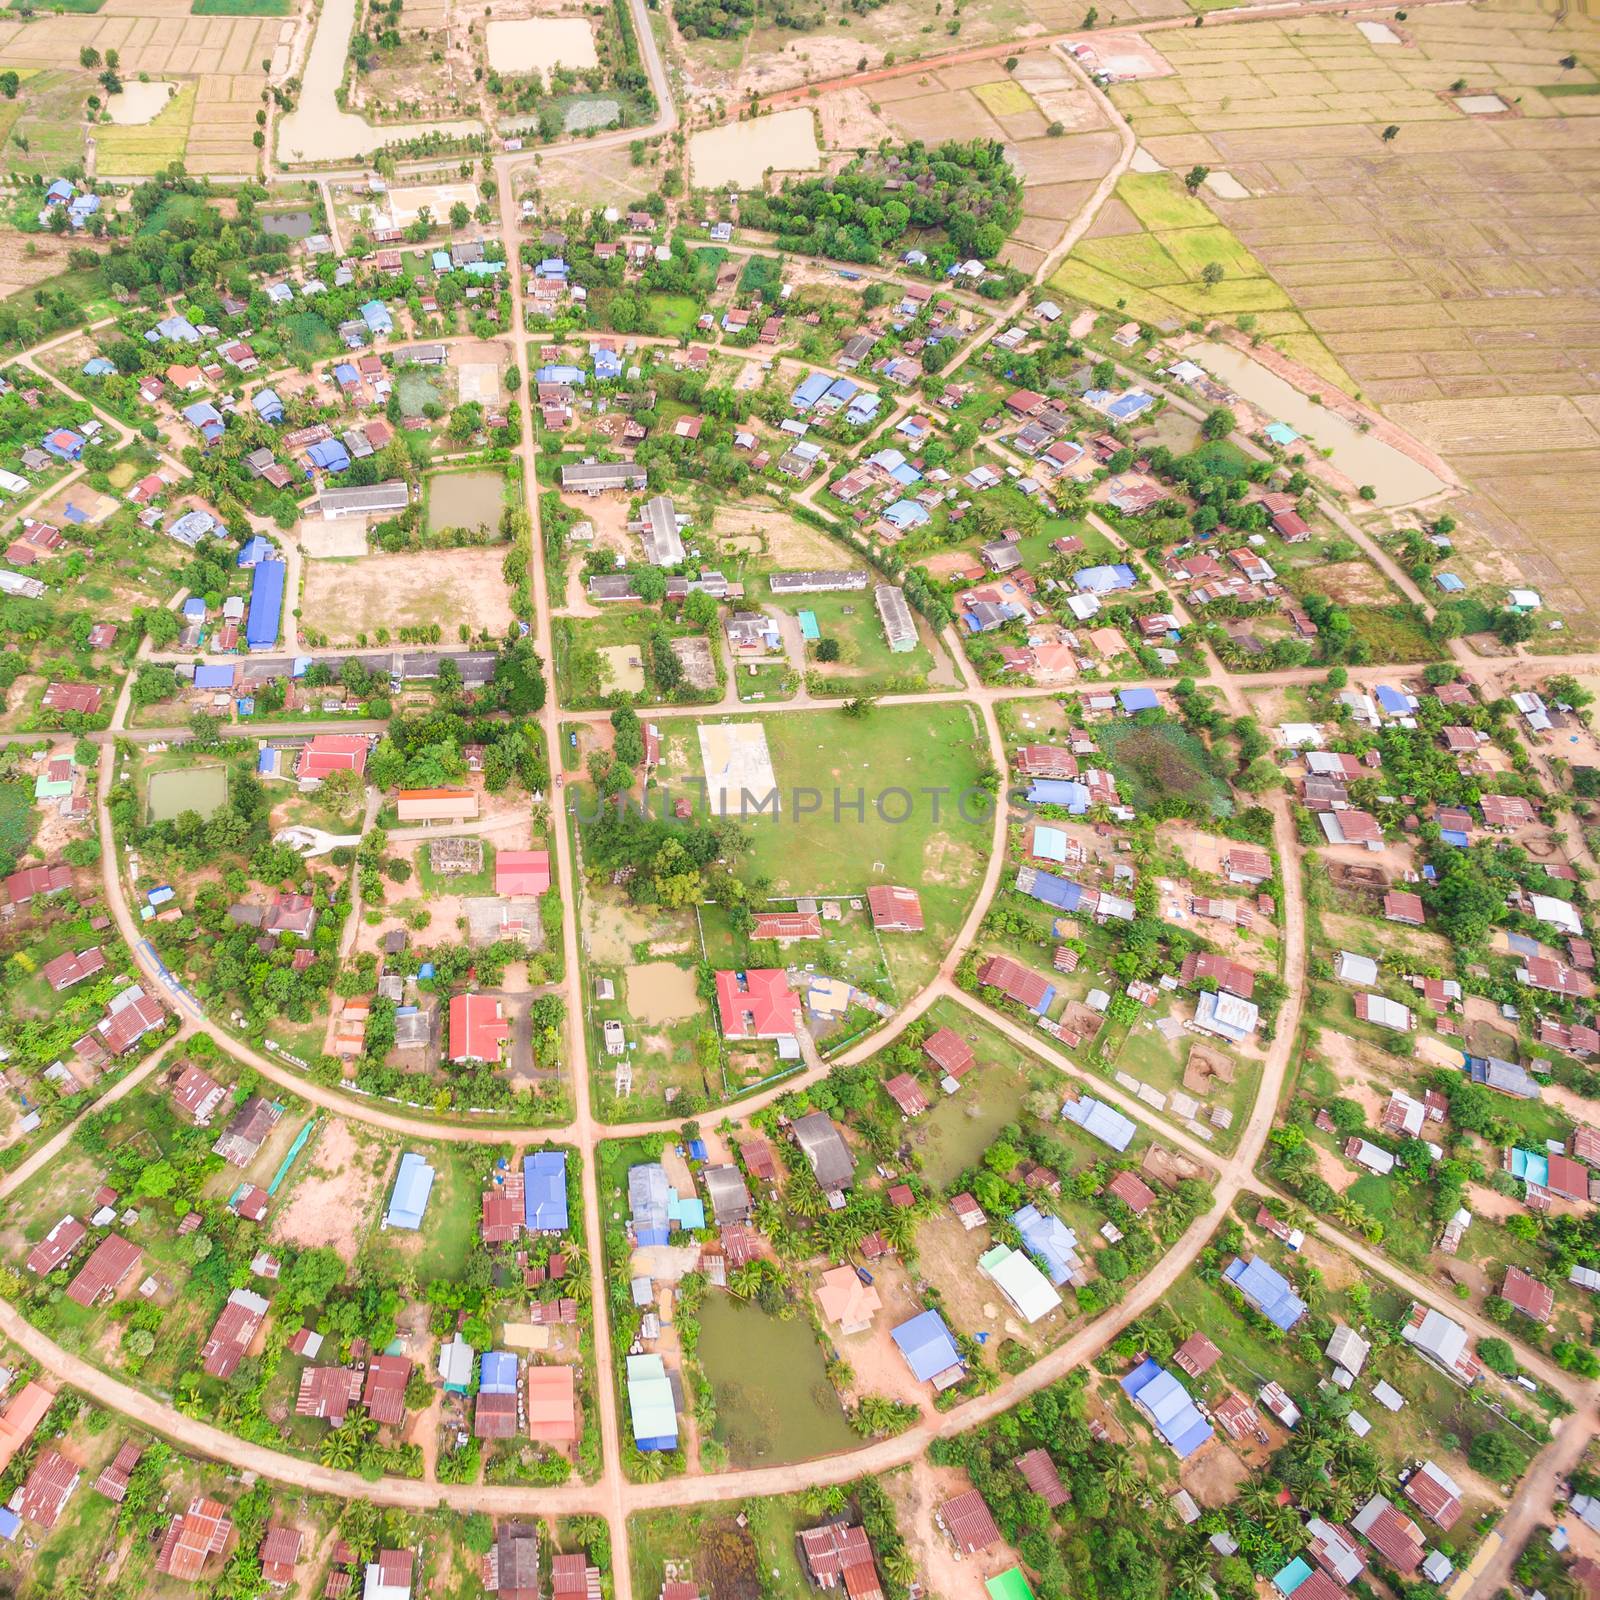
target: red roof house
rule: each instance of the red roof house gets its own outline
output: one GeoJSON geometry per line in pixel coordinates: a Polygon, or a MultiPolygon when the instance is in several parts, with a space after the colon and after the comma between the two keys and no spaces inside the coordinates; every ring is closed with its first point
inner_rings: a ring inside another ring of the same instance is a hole
{"type": "Polygon", "coordinates": [[[512,1033],[512,1022],[505,1017],[500,1000],[493,995],[464,994],[453,997],[450,1004],[449,1031],[449,1058],[454,1062],[475,1061],[494,1063],[500,1060],[502,1046],[512,1033]]]}
{"type": "Polygon", "coordinates": [[[550,859],[548,850],[505,850],[498,853],[495,860],[495,894],[507,897],[539,897],[551,887],[550,859]]]}
{"type": "Polygon", "coordinates": [[[959,1080],[973,1067],[975,1059],[972,1048],[949,1027],[941,1027],[923,1042],[922,1050],[942,1073],[959,1080]]]}
{"type": "Polygon", "coordinates": [[[69,1214],[60,1219],[34,1248],[26,1260],[27,1270],[42,1276],[52,1271],[70,1256],[86,1236],[85,1225],[69,1214]]]}
{"type": "Polygon", "coordinates": [[[1499,1296],[1524,1315],[1542,1326],[1548,1324],[1554,1310],[1554,1290],[1516,1266],[1508,1266],[1499,1296]]]}
{"type": "Polygon", "coordinates": [[[789,987],[786,974],[781,969],[750,969],[744,972],[718,970],[715,974],[717,1004],[724,1036],[733,1039],[773,1039],[795,1035],[801,1026],[801,1007],[799,999],[789,987]]]}
{"type": "Polygon", "coordinates": [[[351,771],[363,775],[369,751],[369,742],[365,736],[330,734],[318,734],[301,750],[296,771],[299,780],[319,782],[336,771],[351,771]]]}
{"type": "Polygon", "coordinates": [[[93,1307],[103,1299],[110,1299],[141,1260],[141,1251],[126,1239],[113,1234],[102,1240],[69,1285],[66,1292],[68,1297],[85,1308],[93,1307]]]}
{"type": "Polygon", "coordinates": [[[918,893],[908,888],[883,885],[875,885],[868,888],[867,896],[874,927],[878,931],[920,933],[924,931],[924,918],[918,893]]]}

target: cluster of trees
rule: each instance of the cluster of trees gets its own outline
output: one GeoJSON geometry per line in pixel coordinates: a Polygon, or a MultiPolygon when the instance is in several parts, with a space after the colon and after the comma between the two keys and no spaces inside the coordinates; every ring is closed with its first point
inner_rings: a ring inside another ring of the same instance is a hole
{"type": "Polygon", "coordinates": [[[873,154],[857,158],[838,175],[787,181],[776,194],[745,197],[740,219],[745,226],[777,233],[780,248],[851,261],[876,262],[910,232],[944,234],[952,259],[994,259],[1021,217],[1021,179],[1008,162],[1000,140],[947,141],[931,148],[918,141],[897,148],[884,144],[873,154]]]}

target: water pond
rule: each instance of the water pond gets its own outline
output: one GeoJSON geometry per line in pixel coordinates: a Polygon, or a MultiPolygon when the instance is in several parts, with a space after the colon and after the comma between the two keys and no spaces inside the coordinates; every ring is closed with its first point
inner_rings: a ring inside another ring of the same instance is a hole
{"type": "Polygon", "coordinates": [[[699,1359],[714,1389],[717,1412],[715,1435],[736,1467],[768,1466],[797,1462],[850,1449],[861,1442],[849,1426],[836,1393],[825,1372],[824,1358],[804,1315],[785,1321],[770,1317],[753,1304],[716,1289],[707,1290],[700,1309],[699,1359]]]}
{"type": "Polygon", "coordinates": [[[261,216],[262,229],[266,234],[300,240],[309,236],[313,227],[313,216],[307,209],[286,212],[266,213],[261,216]]]}
{"type": "Polygon", "coordinates": [[[430,481],[428,490],[427,523],[429,534],[437,534],[448,528],[474,528],[492,531],[498,527],[505,505],[505,481],[501,474],[488,471],[470,471],[437,475],[430,481]]]}
{"type": "Polygon", "coordinates": [[[159,771],[150,777],[148,785],[149,819],[152,823],[171,820],[185,811],[194,811],[207,820],[222,807],[227,797],[227,770],[221,766],[203,766],[195,768],[159,771]]]}

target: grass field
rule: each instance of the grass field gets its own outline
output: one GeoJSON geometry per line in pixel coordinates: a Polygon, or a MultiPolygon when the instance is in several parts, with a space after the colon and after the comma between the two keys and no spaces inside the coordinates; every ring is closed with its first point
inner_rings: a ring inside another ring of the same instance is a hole
{"type": "Polygon", "coordinates": [[[1024,88],[1014,82],[1003,81],[977,85],[973,91],[977,99],[995,116],[1008,116],[1025,114],[1036,109],[1034,101],[1024,88]]]}
{"type": "MultiPolygon", "coordinates": [[[[88,72],[53,70],[26,77],[16,103],[7,103],[19,108],[10,125],[2,153],[6,169],[57,176],[62,168],[83,159],[85,147],[84,117],[87,95],[96,88],[88,72]]],[[[86,11],[96,10],[98,4],[71,8],[86,11]]]]}
{"type": "Polygon", "coordinates": [[[39,6],[36,0],[10,0],[9,9],[19,9],[26,3],[32,3],[37,10],[59,11],[67,13],[84,15],[98,13],[106,0],[49,0],[48,6],[39,6]]]}
{"type": "Polygon", "coordinates": [[[293,0],[193,0],[191,14],[199,16],[253,16],[286,17],[292,15],[294,10],[293,0]]]}
{"type": "Polygon", "coordinates": [[[97,170],[120,176],[148,176],[156,174],[183,156],[194,114],[196,90],[193,83],[185,83],[150,123],[142,126],[120,127],[104,124],[96,129],[97,170]]]}
{"type": "MultiPolygon", "coordinates": [[[[837,711],[775,715],[763,723],[781,807],[779,816],[751,817],[742,824],[751,841],[745,870],[768,877],[773,895],[860,894],[873,883],[915,886],[921,896],[927,931],[923,935],[883,934],[885,958],[902,993],[926,983],[962,921],[976,888],[990,827],[970,797],[984,768],[984,742],[970,709],[959,704],[916,707],[880,707],[858,719],[837,711]],[[972,821],[962,820],[957,801],[965,795],[972,821]],[[864,801],[864,816],[853,809],[864,801]]],[[[695,723],[667,725],[662,779],[670,788],[704,775],[695,723]]]]}
{"type": "Polygon", "coordinates": [[[824,665],[817,661],[815,643],[807,645],[807,661],[813,692],[847,695],[912,679],[924,684],[936,665],[932,652],[920,642],[915,649],[901,654],[890,651],[869,589],[853,592],[767,595],[767,604],[792,616],[807,610],[815,616],[821,637],[835,639],[841,648],[838,662],[824,665]]]}
{"type": "Polygon", "coordinates": [[[699,313],[699,307],[695,300],[686,295],[657,293],[646,296],[646,306],[651,324],[657,334],[670,337],[684,337],[693,330],[699,313]]]}
{"type": "Polygon", "coordinates": [[[0,784],[0,857],[8,859],[19,858],[26,853],[33,835],[35,820],[31,787],[25,780],[19,779],[0,784]]]}

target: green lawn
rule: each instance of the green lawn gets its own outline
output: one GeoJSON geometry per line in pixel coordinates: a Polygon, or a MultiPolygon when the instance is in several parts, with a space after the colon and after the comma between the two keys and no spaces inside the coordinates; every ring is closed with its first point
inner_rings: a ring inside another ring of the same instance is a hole
{"type": "Polygon", "coordinates": [[[99,12],[105,0],[10,0],[10,9],[20,9],[24,3],[31,3],[36,11],[43,13],[63,12],[73,14],[93,14],[99,12]]]}
{"type": "MultiPolygon", "coordinates": [[[[414,1235],[389,1231],[383,1237],[411,1253],[419,1279],[424,1287],[431,1282],[456,1276],[470,1253],[481,1216],[481,1198],[491,1157],[486,1148],[445,1145],[408,1145],[435,1167],[435,1176],[422,1228],[414,1235]]],[[[391,1196],[398,1159],[391,1168],[380,1204],[385,1208],[391,1196]]]]}
{"type": "Polygon", "coordinates": [[[692,331],[700,314],[699,304],[688,295],[657,293],[646,296],[646,308],[649,320],[657,334],[670,337],[684,337],[692,331]]]}
{"type": "MultiPolygon", "coordinates": [[[[753,816],[742,823],[752,844],[741,869],[770,879],[770,895],[861,894],[874,883],[902,884],[920,890],[927,932],[882,935],[888,965],[903,993],[927,982],[972,901],[991,827],[972,794],[986,761],[986,748],[972,711],[964,705],[939,705],[876,708],[858,719],[838,711],[786,714],[763,723],[781,807],[780,816],[753,816]],[[970,821],[957,808],[964,796],[970,821]],[[852,809],[862,800],[864,816],[852,809]]],[[[662,783],[677,789],[681,779],[705,777],[695,722],[666,724],[662,783]]],[[[682,791],[700,798],[697,784],[682,791]]]]}
{"type": "Polygon", "coordinates": [[[853,592],[765,595],[765,604],[792,615],[808,610],[815,616],[822,639],[834,639],[840,646],[839,661],[829,664],[818,663],[816,643],[807,645],[808,671],[813,692],[846,696],[861,692],[885,692],[891,689],[925,687],[936,662],[932,652],[919,641],[915,649],[898,654],[890,650],[869,588],[853,592]]]}
{"type": "Polygon", "coordinates": [[[494,893],[495,871],[495,847],[486,840],[479,840],[483,853],[483,864],[480,870],[472,873],[452,874],[436,872],[430,864],[430,844],[425,842],[417,846],[415,854],[418,881],[429,896],[450,895],[489,895],[494,893]]]}

